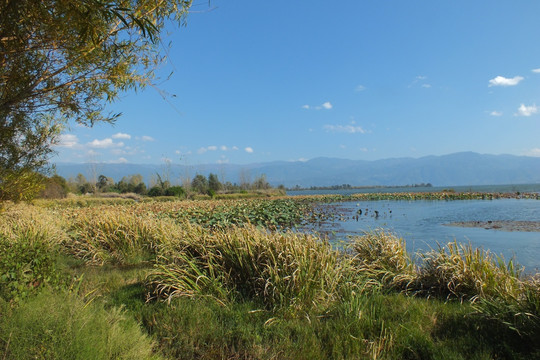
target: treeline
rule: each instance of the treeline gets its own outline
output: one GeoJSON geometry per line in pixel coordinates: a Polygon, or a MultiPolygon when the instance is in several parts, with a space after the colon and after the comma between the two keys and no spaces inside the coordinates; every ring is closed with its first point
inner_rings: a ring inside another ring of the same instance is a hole
{"type": "Polygon", "coordinates": [[[119,181],[115,183],[114,179],[103,174],[98,176],[96,180],[88,180],[83,174],[79,174],[74,178],[66,179],[58,175],[43,178],[43,190],[39,193],[38,197],[45,198],[61,198],[66,197],[68,193],[79,194],[83,194],[116,193],[121,194],[131,193],[153,197],[160,196],[165,196],[186,197],[192,194],[204,194],[212,197],[219,192],[224,193],[246,192],[257,190],[266,190],[272,188],[266,179],[266,175],[261,175],[252,182],[248,182],[244,181],[239,184],[228,182],[221,182],[216,174],[211,173],[207,176],[199,174],[192,179],[183,182],[182,186],[178,185],[172,185],[170,181],[164,178],[157,173],[148,188],[145,182],[142,175],[138,174],[125,176],[119,181]]]}

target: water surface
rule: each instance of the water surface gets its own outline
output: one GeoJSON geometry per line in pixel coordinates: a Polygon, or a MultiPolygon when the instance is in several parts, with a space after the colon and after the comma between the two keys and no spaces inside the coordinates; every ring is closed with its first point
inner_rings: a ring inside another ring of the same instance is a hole
{"type": "Polygon", "coordinates": [[[366,231],[382,228],[387,229],[406,240],[407,250],[413,253],[420,251],[425,252],[452,241],[470,243],[475,247],[481,247],[503,256],[507,260],[513,257],[531,273],[540,269],[540,232],[504,231],[480,228],[446,226],[445,224],[464,221],[540,221],[540,201],[527,199],[499,199],[495,200],[470,200],[436,201],[425,200],[409,201],[357,201],[321,205],[331,207],[334,213],[339,214],[334,220],[315,225],[314,230],[327,234],[331,242],[337,243],[350,240],[350,236],[360,235],[366,231]]]}

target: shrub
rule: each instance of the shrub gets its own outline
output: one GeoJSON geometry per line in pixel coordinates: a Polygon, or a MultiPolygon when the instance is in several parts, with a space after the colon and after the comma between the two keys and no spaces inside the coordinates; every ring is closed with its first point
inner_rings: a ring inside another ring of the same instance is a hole
{"type": "Polygon", "coordinates": [[[26,205],[17,205],[7,209],[0,218],[0,296],[7,300],[18,300],[35,293],[47,284],[58,284],[63,281],[60,274],[57,270],[56,260],[59,244],[67,239],[67,235],[61,228],[58,218],[41,209],[26,205]]]}

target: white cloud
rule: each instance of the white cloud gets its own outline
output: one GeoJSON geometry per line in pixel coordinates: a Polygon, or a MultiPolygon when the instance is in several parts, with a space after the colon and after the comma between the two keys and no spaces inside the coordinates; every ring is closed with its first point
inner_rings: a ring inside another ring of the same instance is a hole
{"type": "Polygon", "coordinates": [[[360,92],[366,90],[366,87],[362,85],[357,85],[355,89],[356,92],[360,92]]]}
{"type": "Polygon", "coordinates": [[[323,108],[329,110],[333,108],[332,104],[330,102],[326,102],[321,105],[322,107],[323,108]]]}
{"type": "Polygon", "coordinates": [[[58,142],[55,146],[63,147],[72,148],[78,145],[79,140],[77,136],[72,134],[63,134],[59,136],[58,142]]]}
{"type": "Polygon", "coordinates": [[[145,135],[141,137],[141,140],[147,142],[155,141],[155,139],[154,138],[150,136],[145,135]]]}
{"type": "Polygon", "coordinates": [[[522,105],[518,108],[518,113],[514,115],[521,116],[525,116],[527,117],[537,113],[538,111],[538,109],[536,105],[526,106],[524,104],[520,104],[522,105]]]}
{"type": "Polygon", "coordinates": [[[118,159],[113,161],[113,163],[126,163],[129,161],[126,158],[122,157],[118,158],[118,159]]]}
{"type": "Polygon", "coordinates": [[[535,73],[540,73],[540,68],[536,68],[538,69],[533,69],[532,72],[535,73]]]}
{"type": "Polygon", "coordinates": [[[498,111],[494,111],[490,112],[490,115],[492,116],[499,117],[503,115],[503,113],[498,111]]]}
{"type": "Polygon", "coordinates": [[[540,157],[540,148],[535,148],[528,150],[525,154],[526,156],[539,157],[540,157]]]}
{"type": "Polygon", "coordinates": [[[113,139],[131,139],[131,135],[124,133],[119,133],[121,132],[117,133],[113,135],[112,136],[113,139]]]}
{"type": "Polygon", "coordinates": [[[334,132],[355,133],[359,133],[363,134],[367,132],[360,126],[346,125],[324,125],[324,129],[328,132],[334,132]]]}
{"type": "Polygon", "coordinates": [[[248,153],[252,153],[254,152],[253,148],[249,147],[246,147],[244,150],[248,153]]]}
{"type": "Polygon", "coordinates": [[[308,104],[302,106],[303,109],[310,110],[308,109],[323,110],[321,109],[329,110],[333,108],[333,105],[328,101],[320,105],[312,107],[313,106],[307,105],[308,104]]]}
{"type": "Polygon", "coordinates": [[[227,146],[223,145],[220,147],[221,152],[222,151],[227,151],[228,150],[227,146]]]}
{"type": "Polygon", "coordinates": [[[489,83],[488,87],[497,86],[514,86],[521,82],[524,78],[520,76],[516,76],[512,78],[506,78],[502,76],[498,76],[488,81],[490,82],[489,83]]]}
{"type": "Polygon", "coordinates": [[[102,140],[95,139],[91,142],[86,145],[93,148],[109,148],[114,147],[119,145],[117,144],[115,144],[111,138],[107,138],[102,140]]]}
{"type": "Polygon", "coordinates": [[[236,146],[234,146],[233,145],[232,150],[236,151],[240,149],[236,146]]]}
{"type": "Polygon", "coordinates": [[[215,151],[219,148],[217,146],[213,145],[206,147],[202,147],[196,151],[200,154],[203,154],[209,151],[215,151]]]}

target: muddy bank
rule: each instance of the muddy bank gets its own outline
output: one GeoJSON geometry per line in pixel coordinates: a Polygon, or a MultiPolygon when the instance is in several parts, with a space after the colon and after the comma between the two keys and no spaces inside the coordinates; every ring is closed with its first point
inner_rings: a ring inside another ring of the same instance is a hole
{"type": "Polygon", "coordinates": [[[479,228],[489,229],[503,231],[507,231],[536,232],[540,232],[540,221],[468,221],[464,222],[456,222],[445,224],[443,225],[449,226],[479,228]]]}

